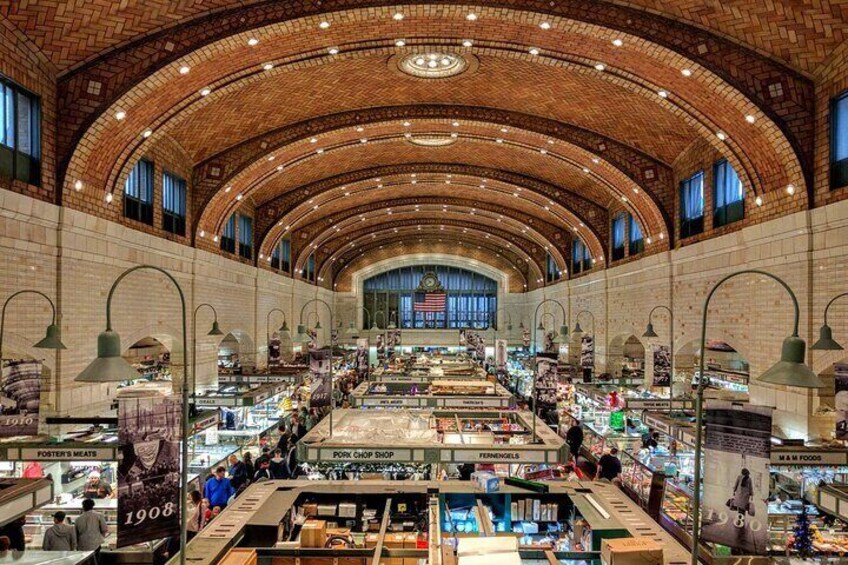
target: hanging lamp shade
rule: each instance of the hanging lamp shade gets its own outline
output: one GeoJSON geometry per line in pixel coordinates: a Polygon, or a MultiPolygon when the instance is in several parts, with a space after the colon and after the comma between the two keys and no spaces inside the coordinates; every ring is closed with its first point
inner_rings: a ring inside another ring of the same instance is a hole
{"type": "Polygon", "coordinates": [[[47,328],[45,337],[35,344],[33,347],[37,348],[59,350],[67,349],[61,341],[61,331],[59,326],[55,324],[51,324],[47,328]]]}
{"type": "Polygon", "coordinates": [[[98,335],[97,356],[75,379],[75,381],[82,382],[102,383],[111,382],[120,382],[137,379],[139,375],[138,371],[129,364],[121,355],[121,345],[119,333],[110,330],[106,330],[98,335]]]}
{"type": "Polygon", "coordinates": [[[522,320],[519,324],[519,329],[524,330],[525,328],[522,320]]]}
{"type": "Polygon", "coordinates": [[[287,321],[284,321],[278,330],[278,332],[283,333],[287,333],[289,332],[289,328],[287,324],[287,321]]]}
{"type": "Polygon", "coordinates": [[[217,320],[213,321],[213,322],[211,330],[206,334],[209,336],[220,336],[225,334],[220,330],[219,325],[217,320]]]}
{"type": "Polygon", "coordinates": [[[647,325],[646,330],[641,337],[646,338],[655,338],[659,337],[657,333],[654,330],[653,324],[649,322],[647,325]]]}
{"type": "Polygon", "coordinates": [[[511,323],[508,323],[506,328],[508,332],[513,330],[513,327],[511,323]]]}
{"type": "Polygon", "coordinates": [[[820,388],[825,385],[821,380],[804,362],[806,343],[798,336],[789,336],[784,341],[782,347],[781,360],[762,374],[758,380],[766,383],[804,388],[820,388]]]}
{"type": "Polygon", "coordinates": [[[573,334],[578,335],[576,334],[581,334],[584,332],[583,331],[580,325],[579,321],[577,321],[575,327],[573,331],[573,334]]]}
{"type": "Polygon", "coordinates": [[[316,323],[315,328],[317,330],[322,329],[322,327],[320,323],[320,321],[319,319],[316,323]]]}
{"type": "Polygon", "coordinates": [[[567,337],[568,335],[568,329],[567,325],[564,324],[560,326],[559,335],[562,336],[567,337]]]}
{"type": "Polygon", "coordinates": [[[297,331],[297,342],[301,344],[306,345],[310,343],[311,339],[306,329],[306,325],[300,324],[299,323],[297,331]]]}
{"type": "Polygon", "coordinates": [[[825,324],[820,327],[820,338],[811,347],[812,350],[843,350],[843,347],[833,339],[831,326],[825,324]]]}
{"type": "Polygon", "coordinates": [[[387,326],[387,329],[393,330],[398,328],[397,327],[396,324],[392,321],[390,320],[387,326]]]}
{"type": "Polygon", "coordinates": [[[537,331],[545,332],[545,328],[542,322],[540,320],[538,327],[537,326],[537,331]]]}
{"type": "Polygon", "coordinates": [[[350,321],[346,333],[347,336],[352,339],[357,339],[358,337],[358,333],[356,329],[355,325],[353,321],[350,321]]]}

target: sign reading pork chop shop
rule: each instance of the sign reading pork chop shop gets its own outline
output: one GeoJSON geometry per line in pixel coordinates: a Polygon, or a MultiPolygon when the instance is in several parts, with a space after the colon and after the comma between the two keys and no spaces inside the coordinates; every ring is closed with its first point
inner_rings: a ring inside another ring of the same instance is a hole
{"type": "Polygon", "coordinates": [[[320,461],[351,461],[408,462],[412,460],[412,455],[410,449],[357,449],[339,448],[335,449],[322,448],[320,451],[320,461]]]}
{"type": "Polygon", "coordinates": [[[97,448],[83,447],[77,448],[46,447],[42,448],[12,448],[8,450],[7,455],[8,459],[12,460],[33,461],[108,461],[116,459],[116,451],[112,448],[97,448]]]}
{"type": "Polygon", "coordinates": [[[542,463],[547,462],[544,451],[535,450],[531,451],[507,450],[453,450],[453,462],[486,463],[542,463]]]}

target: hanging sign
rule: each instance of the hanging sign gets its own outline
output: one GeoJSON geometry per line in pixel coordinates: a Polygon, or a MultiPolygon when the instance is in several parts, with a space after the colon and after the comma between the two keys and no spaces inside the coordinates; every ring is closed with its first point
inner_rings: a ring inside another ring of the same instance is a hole
{"type": "Polygon", "coordinates": [[[539,450],[515,450],[501,449],[496,451],[488,450],[475,450],[453,449],[452,462],[485,463],[546,463],[546,452],[539,450]]]}
{"type": "Polygon", "coordinates": [[[590,378],[594,370],[594,340],[593,336],[584,334],[581,339],[581,360],[580,364],[583,371],[584,377],[588,374],[590,378]]]}
{"type": "Polygon", "coordinates": [[[766,555],[768,550],[767,500],[769,493],[772,411],[769,407],[733,404],[729,402],[715,401],[707,405],[704,444],[704,493],[702,523],[702,539],[724,545],[748,555],[766,555]]]}
{"type": "Polygon", "coordinates": [[[383,365],[383,362],[386,358],[386,352],[385,335],[382,333],[378,333],[376,336],[376,344],[377,358],[379,363],[383,365]]]}
{"type": "Polygon", "coordinates": [[[4,458],[11,461],[114,461],[116,457],[116,450],[112,448],[74,447],[36,447],[32,448],[9,448],[5,454],[4,458]]]}
{"type": "Polygon", "coordinates": [[[506,371],[507,359],[507,340],[503,339],[499,339],[495,341],[495,361],[496,367],[498,372],[506,371]]]}
{"type": "Polygon", "coordinates": [[[848,364],[844,363],[837,363],[834,365],[835,375],[835,396],[836,418],[836,439],[840,440],[844,440],[848,439],[848,364]]]}
{"type": "Polygon", "coordinates": [[[281,341],[278,333],[274,332],[270,337],[268,345],[268,366],[278,366],[281,361],[281,341]]]}
{"type": "Polygon", "coordinates": [[[9,437],[33,435],[38,435],[39,414],[42,374],[42,364],[38,361],[15,360],[8,361],[3,365],[0,386],[0,437],[9,437]]]}
{"type": "Polygon", "coordinates": [[[119,443],[118,466],[118,509],[117,548],[153,540],[179,535],[180,502],[185,496],[181,496],[180,473],[180,438],[182,406],[179,398],[158,396],[143,398],[121,398],[118,402],[118,429],[119,443]]]}
{"type": "Polygon", "coordinates": [[[671,362],[670,347],[663,345],[655,345],[653,348],[653,386],[662,387],[668,387],[671,383],[671,362]]]}
{"type": "Polygon", "coordinates": [[[536,364],[534,386],[535,404],[537,413],[556,405],[557,398],[556,397],[557,391],[558,377],[557,373],[558,369],[557,359],[555,354],[544,353],[536,355],[536,364]]]}
{"type": "Polygon", "coordinates": [[[331,353],[331,349],[326,348],[314,349],[309,352],[310,361],[311,391],[310,399],[309,403],[310,407],[323,407],[330,406],[333,385],[330,371],[332,360],[331,353]]]}
{"type": "Polygon", "coordinates": [[[408,449],[378,448],[371,449],[331,448],[323,448],[319,450],[321,461],[355,461],[378,462],[408,462],[412,460],[412,452],[408,449]]]}
{"type": "Polygon", "coordinates": [[[842,451],[834,451],[782,450],[772,449],[770,459],[771,463],[777,465],[787,465],[791,466],[796,465],[834,465],[841,466],[848,465],[848,452],[842,451]]]}
{"type": "Polygon", "coordinates": [[[369,343],[368,338],[357,338],[356,363],[357,376],[359,381],[368,381],[370,378],[369,343]]]}
{"type": "Polygon", "coordinates": [[[483,407],[488,408],[499,407],[507,407],[509,402],[509,398],[481,398],[470,397],[466,398],[454,398],[438,399],[437,405],[447,407],[451,407],[478,408],[483,407]]]}

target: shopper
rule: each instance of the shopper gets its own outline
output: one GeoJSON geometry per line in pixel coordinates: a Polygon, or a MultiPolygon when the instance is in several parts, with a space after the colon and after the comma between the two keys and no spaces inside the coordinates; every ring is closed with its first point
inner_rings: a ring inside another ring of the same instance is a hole
{"type": "Polygon", "coordinates": [[[266,446],[261,449],[261,455],[256,459],[255,463],[255,467],[257,471],[261,468],[262,464],[270,461],[271,455],[269,447],[266,446]]]}
{"type": "Polygon", "coordinates": [[[48,551],[77,551],[77,544],[76,531],[73,527],[65,523],[66,514],[62,511],[57,511],[53,516],[53,520],[54,524],[45,532],[43,543],[43,550],[48,551]]]}
{"type": "Polygon", "coordinates": [[[235,491],[230,481],[226,476],[226,470],[222,465],[216,468],[214,476],[208,479],[205,485],[204,492],[206,498],[210,500],[210,505],[214,507],[219,506],[225,508],[229,499],[235,491]]]}
{"type": "Polygon", "coordinates": [[[288,447],[286,459],[286,465],[288,473],[288,478],[292,479],[296,479],[300,474],[299,463],[298,465],[296,450],[296,441],[291,440],[288,447]]]}
{"type": "Polygon", "coordinates": [[[273,479],[273,475],[270,469],[270,460],[262,460],[259,464],[257,470],[253,479],[254,482],[259,482],[273,479]]]}
{"type": "Polygon", "coordinates": [[[241,461],[238,458],[235,454],[231,454],[228,459],[228,462],[230,466],[228,472],[232,486],[236,490],[243,485],[247,483],[249,478],[245,464],[241,461]]]}
{"type": "Polygon", "coordinates": [[[272,479],[285,479],[289,478],[286,463],[283,457],[283,451],[277,447],[274,452],[269,465],[269,469],[272,479]]]}
{"type": "Polygon", "coordinates": [[[568,445],[572,460],[572,461],[576,466],[584,438],[584,433],[581,425],[579,422],[571,426],[566,433],[566,442],[568,445]]]}
{"type": "Polygon", "coordinates": [[[282,450],[280,451],[285,451],[286,447],[288,444],[288,440],[291,434],[285,424],[281,424],[278,429],[280,436],[277,442],[276,448],[282,450]]]}
{"type": "Polygon", "coordinates": [[[109,531],[105,518],[102,514],[94,510],[95,502],[91,499],[85,499],[82,503],[83,513],[75,520],[75,526],[78,548],[81,551],[95,551],[95,562],[99,562],[99,556],[101,547],[109,531]]]}
{"type": "Polygon", "coordinates": [[[10,549],[14,551],[24,551],[26,544],[24,533],[24,526],[26,522],[26,517],[23,516],[0,528],[0,535],[9,538],[10,542],[10,549]]]}
{"type": "Polygon", "coordinates": [[[656,449],[659,445],[660,433],[657,431],[655,431],[650,433],[647,439],[644,444],[644,447],[651,449],[651,448],[656,449]]]}
{"type": "Polygon", "coordinates": [[[622,470],[622,466],[620,461],[617,456],[618,452],[617,448],[613,447],[608,454],[604,454],[600,459],[598,463],[598,467],[596,475],[596,479],[605,479],[611,481],[615,480],[620,474],[622,470]]]}
{"type": "Polygon", "coordinates": [[[252,481],[256,471],[255,466],[253,462],[252,455],[249,451],[245,451],[243,457],[243,461],[245,468],[246,475],[248,479],[248,483],[252,481]]]}
{"type": "Polygon", "coordinates": [[[189,517],[187,525],[187,539],[190,541],[202,530],[206,523],[206,513],[209,507],[204,505],[204,499],[199,491],[195,490],[190,493],[189,500],[190,502],[188,510],[189,517]]]}
{"type": "Polygon", "coordinates": [[[306,428],[300,415],[292,415],[291,438],[296,442],[300,440],[306,433],[306,428]]]}

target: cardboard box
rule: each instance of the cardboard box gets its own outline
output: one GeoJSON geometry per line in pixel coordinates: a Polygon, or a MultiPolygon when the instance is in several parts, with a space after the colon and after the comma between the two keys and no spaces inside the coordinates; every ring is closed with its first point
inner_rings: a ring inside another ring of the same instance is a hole
{"type": "Polygon", "coordinates": [[[318,503],[307,503],[303,505],[303,515],[307,517],[312,517],[318,515],[318,503]]]}
{"type": "Polygon", "coordinates": [[[356,518],[356,503],[340,503],[338,506],[338,516],[341,518],[356,518]]]}
{"type": "Polygon", "coordinates": [[[606,539],[602,541],[601,558],[603,565],[663,565],[663,547],[657,542],[648,538],[636,537],[634,538],[606,539]]]}
{"type": "Polygon", "coordinates": [[[327,526],[325,520],[307,520],[302,527],[300,537],[301,546],[305,548],[323,548],[326,541],[327,533],[327,526]]]}

